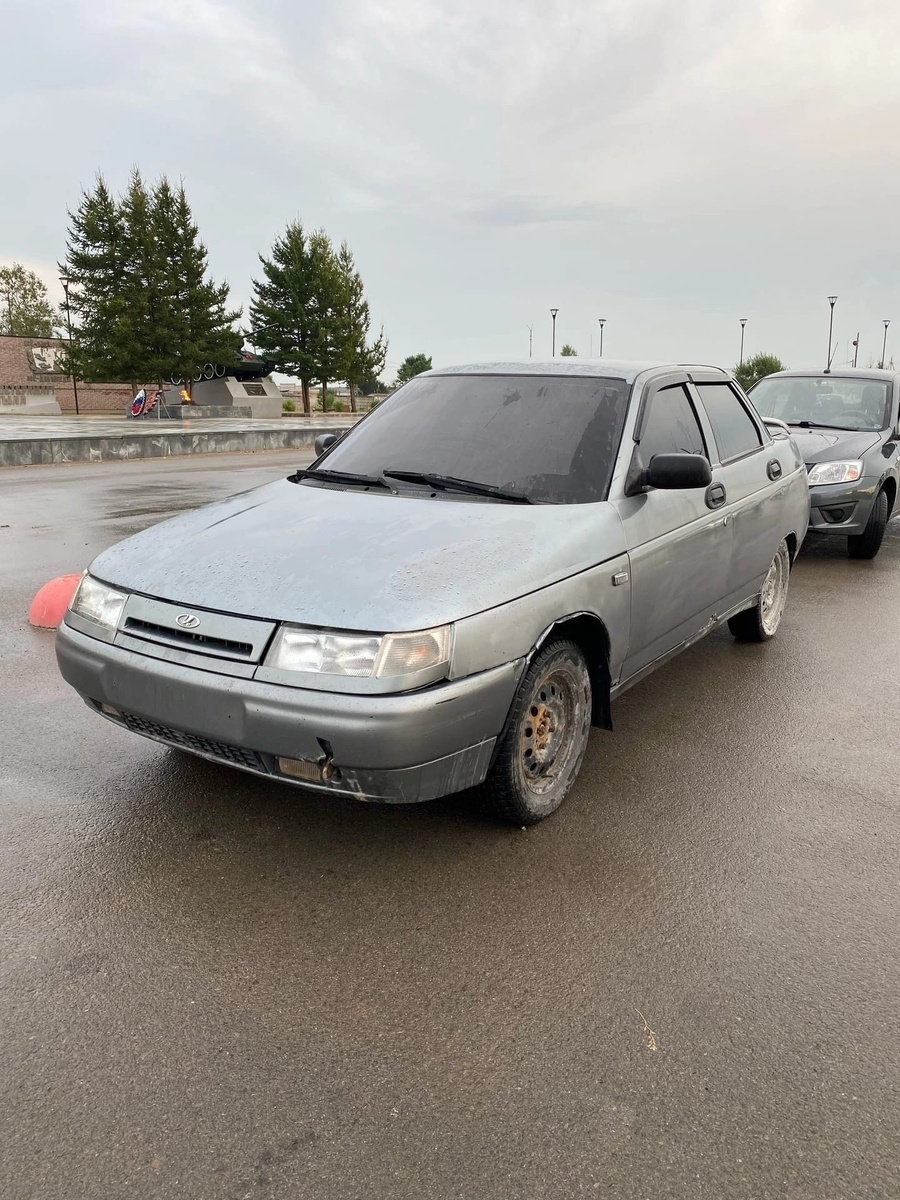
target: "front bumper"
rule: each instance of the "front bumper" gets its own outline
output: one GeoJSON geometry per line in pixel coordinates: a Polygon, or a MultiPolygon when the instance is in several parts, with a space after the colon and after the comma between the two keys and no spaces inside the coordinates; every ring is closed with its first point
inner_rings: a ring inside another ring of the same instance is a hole
{"type": "Polygon", "coordinates": [[[402,803],[423,801],[475,786],[484,780],[513,698],[524,663],[516,661],[474,676],[399,695],[367,695],[314,691],[216,674],[143,655],[91,638],[63,623],[56,634],[57,659],[63,677],[100,714],[142,735],[239,768],[304,786],[371,800],[402,803]],[[297,779],[281,771],[279,758],[312,764],[327,763],[331,777],[297,779]]]}
{"type": "Polygon", "coordinates": [[[810,521],[809,528],[811,532],[849,536],[859,535],[864,531],[880,486],[880,480],[869,477],[864,477],[856,482],[810,487],[810,521]]]}

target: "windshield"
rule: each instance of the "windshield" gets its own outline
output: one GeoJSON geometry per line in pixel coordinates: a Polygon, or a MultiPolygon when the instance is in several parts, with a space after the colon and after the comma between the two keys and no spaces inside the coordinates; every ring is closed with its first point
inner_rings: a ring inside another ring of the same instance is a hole
{"type": "Polygon", "coordinates": [[[807,424],[861,430],[883,429],[889,425],[890,384],[862,379],[811,375],[806,377],[788,376],[763,378],[751,391],[752,402],[761,416],[777,418],[791,425],[807,424]]]}
{"type": "Polygon", "coordinates": [[[586,377],[511,375],[446,375],[415,378],[365,419],[321,460],[321,468],[374,477],[386,471],[422,473],[475,482],[525,496],[539,504],[593,503],[606,498],[627,407],[628,387],[623,380],[586,377]]]}

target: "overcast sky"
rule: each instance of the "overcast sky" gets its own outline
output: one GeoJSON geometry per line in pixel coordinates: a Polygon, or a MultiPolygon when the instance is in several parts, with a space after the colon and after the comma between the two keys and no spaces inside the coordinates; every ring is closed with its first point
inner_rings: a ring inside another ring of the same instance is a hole
{"type": "Polygon", "coordinates": [[[441,363],[528,355],[528,325],[534,325],[534,357],[550,354],[550,306],[559,308],[558,345],[570,340],[584,356],[597,347],[597,318],[606,317],[606,356],[735,363],[740,343],[739,317],[748,317],[746,351],[772,350],[793,366],[823,364],[828,340],[828,293],[836,293],[837,361],[859,329],[861,365],[880,355],[883,318],[897,318],[890,341],[900,358],[900,285],[897,243],[900,185],[900,4],[891,0],[321,0],[0,0],[4,61],[0,84],[0,262],[25,261],[59,291],[54,264],[64,254],[66,213],[99,169],[120,189],[131,167],[184,180],[217,278],[228,278],[236,301],[247,306],[257,259],[292,218],[351,242],[376,320],[390,337],[389,374],[406,354],[423,351],[441,363]]]}

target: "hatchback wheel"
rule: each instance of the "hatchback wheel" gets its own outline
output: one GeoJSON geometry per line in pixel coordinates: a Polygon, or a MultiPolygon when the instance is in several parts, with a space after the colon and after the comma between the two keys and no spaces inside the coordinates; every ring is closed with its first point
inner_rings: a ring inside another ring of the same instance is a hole
{"type": "Polygon", "coordinates": [[[873,559],[877,554],[881,546],[889,516],[889,500],[886,492],[882,489],[877,496],[868,521],[862,535],[848,537],[848,553],[851,558],[860,559],[873,559]]]}
{"type": "Polygon", "coordinates": [[[729,629],[736,639],[743,641],[762,642],[773,638],[780,624],[787,598],[790,575],[790,555],[786,541],[781,541],[765,579],[759,598],[754,606],[737,614],[728,621],[729,629]]]}
{"type": "Polygon", "coordinates": [[[550,814],[562,803],[575,781],[585,754],[591,725],[592,697],[590,676],[584,656],[577,644],[569,640],[556,640],[544,647],[533,660],[516,694],[509,722],[493,766],[483,787],[483,793],[491,811],[502,820],[522,826],[534,824],[550,814]]]}

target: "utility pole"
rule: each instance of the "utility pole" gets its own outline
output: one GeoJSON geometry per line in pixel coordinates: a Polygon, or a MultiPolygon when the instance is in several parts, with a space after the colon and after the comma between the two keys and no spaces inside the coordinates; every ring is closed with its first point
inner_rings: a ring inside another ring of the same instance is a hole
{"type": "Polygon", "coordinates": [[[859,334],[859,330],[854,341],[853,340],[854,352],[852,365],[854,369],[857,367],[858,353],[860,332],[859,334]]]}
{"type": "Polygon", "coordinates": [[[529,333],[529,359],[533,358],[532,357],[533,341],[533,325],[529,325],[527,326],[529,333]]]}
{"type": "Polygon", "coordinates": [[[828,299],[830,306],[830,310],[828,352],[827,359],[826,372],[830,372],[833,355],[832,346],[833,318],[835,304],[838,296],[829,296],[828,299]]]}
{"type": "Polygon", "coordinates": [[[65,275],[60,278],[64,291],[67,325],[71,373],[73,388],[75,411],[76,415],[80,415],[77,382],[72,359],[72,333],[69,298],[69,289],[70,281],[69,276],[65,275]]]}

